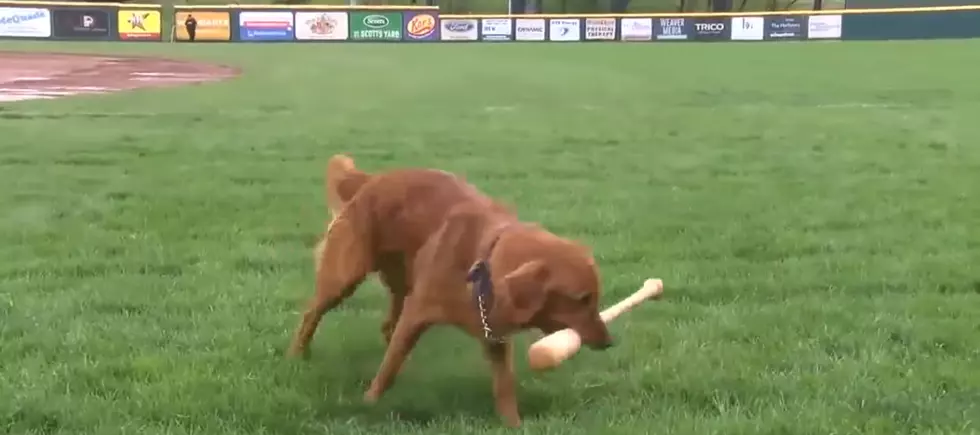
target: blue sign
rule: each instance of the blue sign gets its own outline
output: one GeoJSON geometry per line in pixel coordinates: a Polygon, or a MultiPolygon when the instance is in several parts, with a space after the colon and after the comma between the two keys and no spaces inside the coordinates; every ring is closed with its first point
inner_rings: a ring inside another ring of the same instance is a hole
{"type": "Polygon", "coordinates": [[[656,40],[687,40],[691,38],[693,21],[685,18],[653,18],[654,30],[654,35],[656,40]]]}
{"type": "Polygon", "coordinates": [[[243,41],[291,41],[295,39],[295,30],[293,13],[288,11],[242,11],[239,15],[239,39],[243,41]]]}

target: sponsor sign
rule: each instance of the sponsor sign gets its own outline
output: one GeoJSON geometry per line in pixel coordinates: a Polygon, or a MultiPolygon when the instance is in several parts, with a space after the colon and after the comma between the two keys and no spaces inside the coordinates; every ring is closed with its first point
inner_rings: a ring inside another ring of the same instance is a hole
{"type": "Polygon", "coordinates": [[[578,18],[562,18],[560,19],[550,19],[549,26],[549,40],[554,41],[581,41],[581,20],[578,18]]]}
{"type": "Polygon", "coordinates": [[[616,18],[587,18],[585,25],[585,40],[614,40],[616,35],[616,18]]]}
{"type": "Polygon", "coordinates": [[[515,41],[545,41],[545,19],[535,19],[517,18],[514,23],[515,31],[515,41]]]}
{"type": "Polygon", "coordinates": [[[813,15],[809,17],[807,28],[807,39],[837,39],[841,38],[842,26],[842,15],[813,15]]]}
{"type": "Polygon", "coordinates": [[[763,40],[765,32],[764,17],[733,17],[731,24],[731,40],[763,40]]]}
{"type": "Polygon", "coordinates": [[[441,19],[441,40],[446,41],[475,41],[478,39],[479,23],[478,19],[441,19]]]}
{"type": "Polygon", "coordinates": [[[46,38],[52,36],[51,14],[48,9],[40,8],[28,8],[0,7],[0,37],[25,37],[46,38]]]}
{"type": "Polygon", "coordinates": [[[773,17],[766,17],[765,22],[765,39],[770,40],[802,39],[804,37],[806,22],[806,16],[785,16],[783,17],[775,16],[773,17]]]}
{"type": "Polygon", "coordinates": [[[653,34],[653,26],[651,18],[622,18],[621,23],[621,34],[620,39],[623,41],[648,41],[652,40],[653,34]]]}
{"type": "Polygon", "coordinates": [[[295,25],[296,23],[295,35],[297,40],[344,40],[348,39],[349,33],[347,12],[301,12],[297,11],[295,14],[295,25]]]}
{"type": "Polygon", "coordinates": [[[657,40],[685,40],[689,39],[690,30],[692,22],[690,19],[682,18],[654,18],[654,33],[657,40]]]}
{"type": "Polygon", "coordinates": [[[403,21],[401,12],[375,12],[350,12],[350,22],[351,40],[358,41],[398,41],[402,39],[403,27],[403,21]]]}
{"type": "Polygon", "coordinates": [[[159,41],[161,38],[161,12],[158,10],[128,10],[124,9],[118,11],[117,24],[119,36],[121,40],[155,40],[159,41]]]}
{"type": "Polygon", "coordinates": [[[178,41],[189,41],[190,39],[186,28],[184,24],[188,16],[193,16],[197,23],[195,35],[195,41],[229,41],[231,38],[231,24],[229,12],[218,12],[196,11],[194,12],[176,12],[175,17],[176,32],[175,36],[178,41]]]}
{"type": "Polygon", "coordinates": [[[435,13],[431,12],[426,12],[406,11],[404,16],[405,26],[404,32],[406,41],[434,41],[439,39],[440,27],[435,13]]]}
{"type": "Polygon", "coordinates": [[[243,41],[288,41],[294,39],[294,16],[292,12],[286,11],[241,11],[239,14],[239,38],[243,41]]]}
{"type": "Polygon", "coordinates": [[[53,36],[59,38],[87,40],[104,40],[110,37],[110,16],[108,11],[100,9],[53,9],[52,13],[53,21],[53,36]]]}
{"type": "Polygon", "coordinates": [[[481,20],[482,39],[488,41],[504,41],[512,39],[513,28],[513,24],[512,20],[505,18],[486,18],[481,20]]]}
{"type": "Polygon", "coordinates": [[[702,41],[718,41],[729,40],[731,37],[731,29],[730,24],[727,18],[721,18],[705,17],[703,18],[697,18],[693,24],[693,35],[695,40],[702,41]]]}

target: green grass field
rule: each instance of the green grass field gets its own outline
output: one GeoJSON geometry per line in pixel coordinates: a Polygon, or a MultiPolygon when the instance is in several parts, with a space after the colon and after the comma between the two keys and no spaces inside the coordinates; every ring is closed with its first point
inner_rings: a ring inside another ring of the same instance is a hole
{"type": "Polygon", "coordinates": [[[727,434],[963,434],[980,432],[980,235],[976,194],[980,181],[980,80],[976,79],[980,41],[757,44],[190,45],[5,44],[5,48],[149,54],[212,60],[244,67],[241,79],[212,85],[4,105],[0,120],[0,433],[23,435],[204,434],[727,434]],[[321,173],[328,156],[347,151],[368,171],[415,165],[458,171],[495,196],[517,204],[523,217],[593,245],[603,272],[605,306],[630,293],[648,276],[664,278],[665,300],[638,308],[611,326],[620,343],[605,353],[586,351],[556,371],[537,375],[527,369],[522,336],[518,362],[523,429],[505,430],[493,410],[488,369],[475,342],[448,328],[426,334],[392,390],[371,408],[360,399],[384,352],[379,328],[387,303],[374,279],[340,309],[325,316],[308,362],[284,359],[283,353],[313,283],[310,251],[326,217],[321,173]]]}

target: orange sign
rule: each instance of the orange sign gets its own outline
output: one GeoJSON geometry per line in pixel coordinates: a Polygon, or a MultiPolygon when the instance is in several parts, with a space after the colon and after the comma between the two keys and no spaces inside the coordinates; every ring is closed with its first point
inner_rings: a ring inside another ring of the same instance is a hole
{"type": "Polygon", "coordinates": [[[411,38],[419,39],[428,37],[436,30],[436,18],[432,15],[423,13],[414,16],[406,25],[406,34],[411,38]]]}
{"type": "Polygon", "coordinates": [[[178,41],[190,41],[187,23],[189,17],[192,17],[196,22],[194,41],[229,41],[231,36],[230,16],[229,12],[201,11],[193,12],[176,12],[175,19],[176,32],[175,36],[178,41]]]}

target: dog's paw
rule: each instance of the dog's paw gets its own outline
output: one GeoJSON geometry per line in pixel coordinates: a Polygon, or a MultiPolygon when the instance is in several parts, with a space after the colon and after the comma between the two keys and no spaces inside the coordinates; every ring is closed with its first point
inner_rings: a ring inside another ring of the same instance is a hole
{"type": "Polygon", "coordinates": [[[311,354],[308,348],[303,349],[295,348],[290,348],[286,353],[286,357],[291,359],[295,359],[308,360],[310,359],[311,354]]]}
{"type": "Polygon", "coordinates": [[[363,398],[364,403],[370,405],[377,403],[380,397],[380,393],[375,392],[373,388],[365,392],[363,398]]]}

